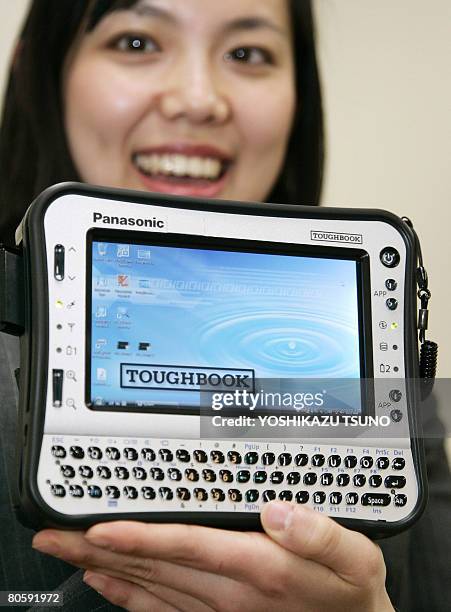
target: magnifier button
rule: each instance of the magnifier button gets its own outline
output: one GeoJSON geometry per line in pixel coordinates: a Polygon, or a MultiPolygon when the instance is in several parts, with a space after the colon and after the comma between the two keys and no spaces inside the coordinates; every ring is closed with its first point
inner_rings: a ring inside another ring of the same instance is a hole
{"type": "Polygon", "coordinates": [[[61,407],[62,403],[63,387],[64,371],[61,369],[53,369],[52,374],[52,380],[53,402],[53,407],[61,407]]]}

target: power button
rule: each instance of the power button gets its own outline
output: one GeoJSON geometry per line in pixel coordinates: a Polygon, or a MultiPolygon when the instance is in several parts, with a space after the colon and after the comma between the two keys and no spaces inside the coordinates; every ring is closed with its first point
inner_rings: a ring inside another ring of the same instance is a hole
{"type": "Polygon", "coordinates": [[[383,265],[389,268],[394,268],[399,264],[400,260],[400,256],[398,252],[395,248],[391,247],[386,247],[381,251],[380,255],[380,259],[383,265]]]}

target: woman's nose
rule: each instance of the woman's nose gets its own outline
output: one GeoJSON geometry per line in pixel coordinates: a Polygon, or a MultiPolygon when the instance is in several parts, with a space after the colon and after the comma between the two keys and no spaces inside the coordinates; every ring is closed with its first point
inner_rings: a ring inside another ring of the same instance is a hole
{"type": "Polygon", "coordinates": [[[217,79],[207,61],[199,62],[194,66],[192,62],[184,62],[174,73],[167,83],[167,87],[160,97],[160,111],[165,118],[169,120],[184,118],[194,123],[220,124],[226,122],[231,113],[231,107],[228,99],[219,89],[217,79]]]}

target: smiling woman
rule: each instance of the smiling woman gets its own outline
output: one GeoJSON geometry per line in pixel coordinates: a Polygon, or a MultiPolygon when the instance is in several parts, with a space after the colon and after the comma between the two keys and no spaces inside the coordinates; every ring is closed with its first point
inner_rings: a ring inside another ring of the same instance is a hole
{"type": "Polygon", "coordinates": [[[73,159],[83,179],[89,182],[186,195],[260,201],[267,197],[281,169],[294,118],[296,99],[291,27],[287,3],[277,1],[266,3],[245,0],[238,3],[218,4],[214,12],[205,10],[207,0],[139,3],[128,9],[110,13],[74,47],[65,68],[65,88],[66,127],[73,159]]]}
{"type": "Polygon", "coordinates": [[[216,4],[213,12],[211,0],[107,0],[62,2],[49,0],[33,3],[25,25],[8,88],[0,134],[0,203],[9,203],[0,207],[0,236],[4,242],[12,242],[13,232],[30,201],[46,186],[64,180],[81,180],[95,184],[184,195],[230,199],[318,204],[321,187],[323,152],[322,109],[315,54],[310,6],[306,0],[238,0],[216,4]]]}
{"type": "MultiPolygon", "coordinates": [[[[45,187],[64,180],[80,180],[104,185],[194,196],[318,205],[323,165],[323,124],[310,1],[300,0],[33,0],[21,35],[10,75],[0,132],[0,241],[13,243],[15,229],[31,200],[45,187]]],[[[266,534],[231,532],[179,525],[112,524],[96,526],[86,533],[46,531],[35,536],[34,547],[59,558],[60,562],[31,551],[31,535],[14,520],[10,498],[15,421],[15,379],[18,348],[0,335],[0,386],[2,395],[0,415],[0,590],[49,590],[73,572],[61,559],[88,570],[84,580],[110,601],[132,610],[184,611],[189,612],[276,610],[354,611],[393,612],[385,587],[385,566],[380,549],[362,535],[346,530],[320,513],[303,510],[301,506],[278,502],[266,505],[261,516],[266,534]]],[[[445,586],[449,576],[449,476],[440,439],[430,441],[428,452],[431,492],[430,509],[414,529],[384,545],[389,596],[405,610],[442,610],[449,600],[445,586]]],[[[82,585],[80,572],[65,589],[64,611],[110,609],[110,605],[82,585]]],[[[117,217],[119,224],[129,224],[126,218],[117,217]]]]}

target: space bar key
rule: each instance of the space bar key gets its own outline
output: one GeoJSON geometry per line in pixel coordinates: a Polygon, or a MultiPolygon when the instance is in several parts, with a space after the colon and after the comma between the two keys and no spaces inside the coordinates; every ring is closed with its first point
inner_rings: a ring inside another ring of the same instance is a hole
{"type": "Polygon", "coordinates": [[[363,506],[388,506],[391,502],[391,496],[388,494],[367,493],[361,496],[361,502],[363,506]]]}

